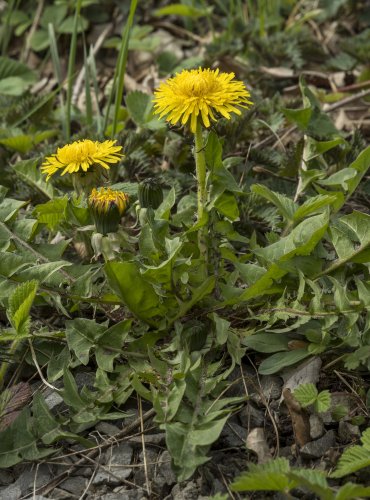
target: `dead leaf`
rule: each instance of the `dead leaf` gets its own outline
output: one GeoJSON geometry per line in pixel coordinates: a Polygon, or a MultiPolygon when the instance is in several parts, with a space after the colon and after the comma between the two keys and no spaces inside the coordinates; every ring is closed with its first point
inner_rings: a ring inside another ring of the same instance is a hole
{"type": "Polygon", "coordinates": [[[261,66],[260,69],[262,72],[274,77],[279,78],[290,78],[294,76],[294,72],[295,71],[290,68],[282,67],[267,67],[261,66]]]}
{"type": "Polygon", "coordinates": [[[21,411],[28,403],[31,400],[32,392],[29,384],[25,382],[21,382],[8,389],[4,390],[0,396],[0,432],[6,428],[14,421],[21,411]]]}
{"type": "Polygon", "coordinates": [[[310,431],[309,416],[296,400],[290,390],[291,389],[284,389],[283,394],[284,400],[289,412],[292,422],[293,431],[296,444],[301,447],[310,441],[310,431]]]}
{"type": "Polygon", "coordinates": [[[264,463],[270,460],[272,457],[270,450],[265,438],[264,429],[256,427],[249,433],[246,440],[246,444],[247,448],[253,451],[257,454],[258,459],[258,463],[264,463]]]}
{"type": "MultiPolygon", "coordinates": [[[[315,386],[319,380],[320,369],[322,364],[321,358],[317,357],[313,357],[294,368],[282,374],[282,377],[284,381],[283,392],[285,388],[286,389],[290,389],[290,391],[294,391],[299,385],[309,383],[313,383],[315,386]]],[[[280,401],[281,403],[283,396],[280,401]]]]}

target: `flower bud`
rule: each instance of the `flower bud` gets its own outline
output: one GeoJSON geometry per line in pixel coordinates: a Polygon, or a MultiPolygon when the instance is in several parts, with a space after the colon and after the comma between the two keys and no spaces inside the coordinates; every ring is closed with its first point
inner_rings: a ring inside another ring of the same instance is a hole
{"type": "Polygon", "coordinates": [[[139,184],[138,191],[138,197],[141,208],[150,208],[155,209],[159,207],[163,200],[163,194],[162,187],[156,179],[152,178],[148,178],[143,181],[139,184]]]}
{"type": "Polygon", "coordinates": [[[89,197],[88,204],[94,220],[97,232],[105,235],[109,233],[113,233],[117,231],[121,218],[126,211],[128,206],[129,198],[126,193],[119,191],[115,191],[109,188],[101,188],[98,190],[94,188],[89,197]]]}

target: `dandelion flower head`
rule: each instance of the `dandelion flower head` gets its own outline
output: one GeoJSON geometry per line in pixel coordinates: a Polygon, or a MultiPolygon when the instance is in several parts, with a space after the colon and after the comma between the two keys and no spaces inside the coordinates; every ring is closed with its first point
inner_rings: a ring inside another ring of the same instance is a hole
{"type": "Polygon", "coordinates": [[[102,214],[107,214],[113,209],[117,209],[120,216],[122,216],[126,210],[128,205],[129,198],[127,194],[121,191],[116,191],[109,188],[103,188],[103,187],[98,190],[94,188],[91,193],[89,197],[89,204],[95,212],[102,214]]]}
{"type": "Polygon", "coordinates": [[[154,104],[155,112],[172,124],[180,122],[184,126],[190,119],[190,129],[195,134],[199,117],[201,117],[204,126],[208,128],[211,120],[216,121],[216,115],[221,115],[230,120],[230,113],[242,114],[238,107],[248,108],[253,103],[249,100],[250,95],[243,82],[234,79],[234,73],[226,73],[215,70],[198,68],[200,69],[184,70],[160,85],[155,92],[154,104]]]}
{"type": "Polygon", "coordinates": [[[121,152],[123,146],[115,146],[116,141],[108,140],[101,142],[84,139],[86,140],[76,141],[57,149],[57,153],[45,158],[45,160],[41,167],[41,171],[47,175],[47,180],[58,171],[62,170],[61,175],[68,173],[87,172],[93,165],[98,165],[108,170],[111,164],[119,162],[123,155],[121,152]]]}

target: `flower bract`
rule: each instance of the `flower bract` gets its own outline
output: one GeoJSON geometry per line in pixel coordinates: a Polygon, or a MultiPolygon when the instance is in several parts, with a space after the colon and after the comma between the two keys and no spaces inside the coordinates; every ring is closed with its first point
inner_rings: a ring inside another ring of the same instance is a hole
{"type": "Polygon", "coordinates": [[[109,169],[111,164],[119,162],[122,157],[122,146],[115,145],[116,141],[108,140],[101,142],[84,139],[86,140],[76,141],[57,149],[57,153],[47,157],[41,167],[42,172],[47,174],[47,180],[55,173],[62,170],[61,175],[68,173],[87,172],[92,166],[97,165],[105,169],[109,169]]]}
{"type": "Polygon", "coordinates": [[[94,188],[91,193],[88,200],[90,209],[92,213],[95,222],[96,228],[99,233],[106,234],[117,230],[121,218],[128,206],[129,198],[127,194],[121,191],[116,191],[109,188],[101,188],[98,190],[94,188]]]}
{"type": "Polygon", "coordinates": [[[180,123],[184,126],[189,120],[191,132],[195,133],[200,116],[205,128],[210,126],[210,120],[216,121],[216,115],[221,115],[229,120],[231,113],[241,114],[239,107],[247,108],[253,103],[249,100],[250,95],[243,82],[234,79],[234,73],[225,73],[215,70],[198,68],[200,69],[184,70],[160,85],[155,92],[154,104],[155,112],[172,124],[180,123]]]}

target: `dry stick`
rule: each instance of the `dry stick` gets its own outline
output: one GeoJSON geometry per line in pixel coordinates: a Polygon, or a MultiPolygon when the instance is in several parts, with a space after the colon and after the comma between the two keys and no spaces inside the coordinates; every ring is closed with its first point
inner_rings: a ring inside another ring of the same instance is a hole
{"type": "Polygon", "coordinates": [[[45,385],[53,390],[58,392],[62,390],[60,389],[59,389],[48,382],[43,375],[42,371],[38,363],[31,339],[29,339],[29,345],[31,353],[31,356],[36,368],[39,375],[42,381],[45,385]]]}
{"type": "Polygon", "coordinates": [[[151,494],[151,489],[149,479],[147,463],[146,454],[146,448],[144,432],[144,426],[142,408],[142,402],[141,397],[142,396],[138,395],[138,399],[139,411],[140,422],[141,438],[143,455],[144,469],[146,483],[147,491],[150,498],[151,494]]]}
{"type": "MultiPolygon", "coordinates": [[[[322,109],[326,112],[331,112],[361,98],[365,97],[370,94],[370,89],[366,89],[359,92],[327,106],[327,107],[322,109]]],[[[272,134],[255,145],[253,149],[255,149],[264,146],[270,142],[275,138],[272,134]]],[[[280,139],[280,142],[297,129],[296,125],[287,128],[284,133],[280,139]]],[[[273,146],[274,148],[279,143],[276,141],[273,146]]]]}
{"type": "Polygon", "coordinates": [[[27,36],[25,45],[24,52],[22,59],[27,63],[31,47],[32,38],[37,28],[43,11],[44,5],[44,0],[39,0],[39,1],[33,22],[30,30],[27,36]]]}
{"type": "Polygon", "coordinates": [[[57,476],[46,485],[40,487],[35,491],[39,494],[45,495],[49,493],[57,486],[68,477],[69,477],[74,470],[83,464],[88,460],[96,457],[102,449],[107,448],[113,444],[115,440],[125,437],[138,427],[144,422],[151,418],[155,413],[154,409],[150,409],[142,415],[142,418],[138,418],[124,429],[112,438],[108,440],[97,449],[92,450],[85,455],[69,468],[69,470],[62,473],[57,476]]]}
{"type": "MultiPolygon", "coordinates": [[[[85,76],[85,66],[83,66],[80,71],[75,83],[73,90],[72,99],[72,104],[75,105],[79,97],[85,76]]],[[[103,44],[106,38],[110,33],[113,29],[113,24],[109,24],[102,32],[99,36],[94,45],[92,51],[93,56],[95,56],[103,44]]]]}

